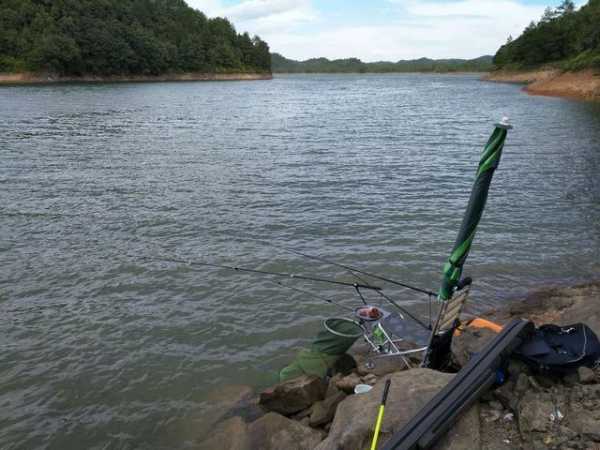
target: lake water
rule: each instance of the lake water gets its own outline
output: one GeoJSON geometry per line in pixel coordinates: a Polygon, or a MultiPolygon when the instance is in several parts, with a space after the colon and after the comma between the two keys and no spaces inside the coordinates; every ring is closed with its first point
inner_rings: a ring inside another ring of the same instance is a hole
{"type": "MultiPolygon", "coordinates": [[[[292,247],[436,291],[466,204],[480,153],[496,121],[506,114],[514,124],[465,273],[475,279],[471,309],[482,310],[541,286],[571,284],[600,276],[600,105],[525,95],[519,86],[481,82],[475,75],[299,75],[258,82],[61,85],[0,88],[0,449],[68,449],[183,448],[192,444],[221,384],[265,385],[319,329],[321,319],[341,312],[316,298],[285,289],[262,277],[168,263],[160,259],[175,257],[354,281],[340,269],[284,253],[259,241],[292,247]]],[[[351,307],[359,304],[352,288],[286,281],[291,285],[333,298],[351,307]]],[[[419,314],[425,312],[424,297],[385,284],[387,293],[419,314]]]]}

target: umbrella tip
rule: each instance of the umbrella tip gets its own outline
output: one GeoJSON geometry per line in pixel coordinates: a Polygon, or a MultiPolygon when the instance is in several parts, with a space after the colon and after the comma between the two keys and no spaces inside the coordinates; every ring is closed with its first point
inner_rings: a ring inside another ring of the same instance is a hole
{"type": "Polygon", "coordinates": [[[502,128],[508,130],[513,128],[513,127],[510,123],[509,118],[506,116],[504,116],[499,123],[496,124],[497,127],[502,128]]]}

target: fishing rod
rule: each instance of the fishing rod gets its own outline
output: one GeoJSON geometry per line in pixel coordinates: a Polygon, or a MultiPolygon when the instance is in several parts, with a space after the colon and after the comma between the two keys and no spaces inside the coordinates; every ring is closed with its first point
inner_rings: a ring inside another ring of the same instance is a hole
{"type": "Polygon", "coordinates": [[[381,291],[381,287],[363,284],[338,281],[316,277],[311,277],[302,275],[278,272],[273,272],[225,265],[221,265],[205,262],[179,260],[171,258],[158,258],[162,261],[188,265],[191,266],[199,266],[210,267],[229,270],[240,272],[251,273],[266,275],[283,277],[308,281],[318,282],[351,287],[358,289],[365,289],[377,291],[381,291]]]}
{"type": "Polygon", "coordinates": [[[284,247],[261,241],[257,241],[266,245],[301,256],[336,266],[347,270],[351,272],[355,272],[367,276],[396,285],[400,286],[404,288],[418,292],[431,296],[437,296],[437,293],[429,290],[414,286],[371,273],[354,267],[328,260],[324,258],[303,253],[297,250],[284,247]]]}
{"type": "MultiPolygon", "coordinates": [[[[296,250],[265,243],[265,244],[281,250],[301,256],[310,259],[315,260],[345,269],[364,284],[370,287],[370,284],[354,272],[362,273],[363,275],[377,277],[366,272],[358,270],[348,266],[316,256],[303,253],[296,250]]],[[[430,330],[432,326],[426,324],[421,320],[400,305],[380,290],[376,290],[377,293],[391,304],[408,316],[415,322],[424,328],[430,330]]],[[[413,290],[417,289],[421,292],[426,293],[431,297],[436,295],[435,293],[417,288],[411,287],[413,290]]],[[[360,286],[355,288],[363,301],[366,305],[366,303],[359,290],[360,286]]]]}
{"type": "Polygon", "coordinates": [[[286,285],[280,282],[276,281],[272,281],[272,283],[291,290],[311,296],[324,301],[340,308],[350,311],[354,313],[356,311],[352,308],[344,305],[333,300],[319,295],[312,292],[301,289],[286,285]]]}
{"type": "MultiPolygon", "coordinates": [[[[395,301],[380,291],[375,291],[380,295],[389,302],[412,319],[412,320],[425,329],[431,330],[432,324],[428,325],[407,310],[401,306],[395,301]]],[[[430,319],[431,322],[431,316],[430,319]]]]}

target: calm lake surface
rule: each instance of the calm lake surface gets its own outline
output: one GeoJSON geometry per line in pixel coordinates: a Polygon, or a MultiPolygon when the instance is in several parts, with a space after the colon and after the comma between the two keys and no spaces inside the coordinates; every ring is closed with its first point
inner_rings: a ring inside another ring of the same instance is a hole
{"type": "MultiPolygon", "coordinates": [[[[402,75],[278,76],[272,81],[248,82],[67,85],[0,87],[0,449],[74,449],[187,448],[198,438],[222,384],[265,385],[319,329],[321,319],[341,313],[318,299],[285,289],[266,278],[166,262],[160,259],[175,257],[354,281],[340,269],[296,257],[257,241],[288,246],[435,290],[462,217],[480,153],[497,120],[507,114],[514,124],[465,273],[475,279],[472,310],[486,309],[541,286],[571,284],[600,276],[600,105],[526,95],[515,85],[484,83],[475,76],[402,75]]],[[[283,281],[353,306],[359,301],[351,288],[283,281]]],[[[386,285],[387,293],[417,312],[424,313],[426,298],[386,285]]]]}

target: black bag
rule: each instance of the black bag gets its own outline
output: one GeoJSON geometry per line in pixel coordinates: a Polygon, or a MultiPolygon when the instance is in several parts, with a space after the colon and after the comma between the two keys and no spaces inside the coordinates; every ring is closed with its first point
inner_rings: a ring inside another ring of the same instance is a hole
{"type": "Polygon", "coordinates": [[[539,327],[532,336],[523,343],[515,352],[515,356],[522,360],[535,370],[548,373],[563,374],[573,371],[582,366],[593,367],[600,363],[600,342],[594,332],[584,324],[580,323],[568,326],[544,325],[539,327]]]}

